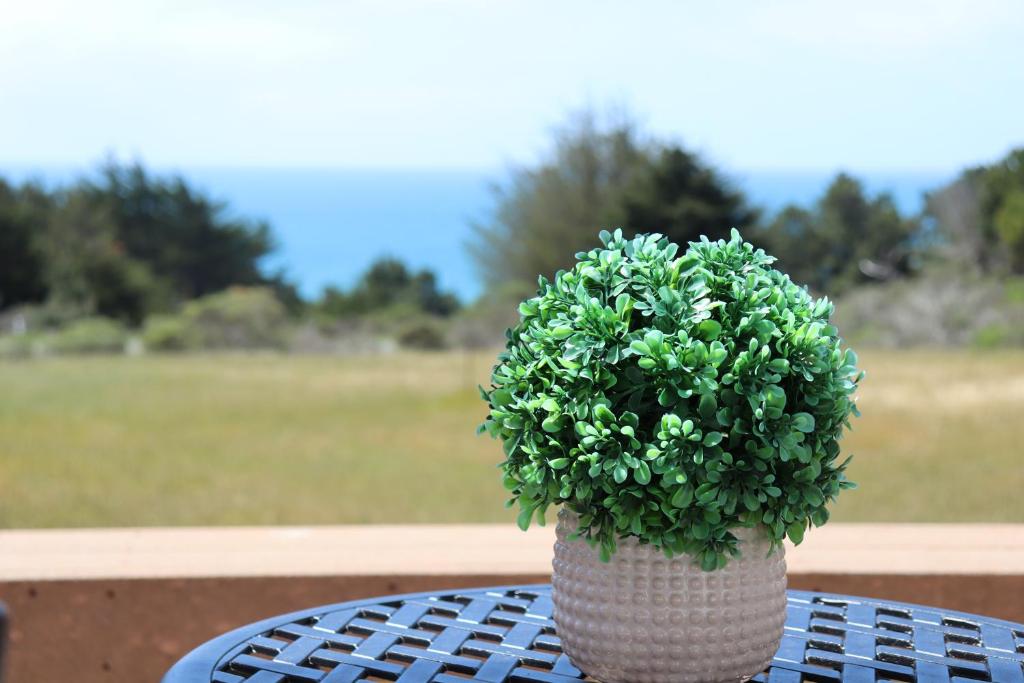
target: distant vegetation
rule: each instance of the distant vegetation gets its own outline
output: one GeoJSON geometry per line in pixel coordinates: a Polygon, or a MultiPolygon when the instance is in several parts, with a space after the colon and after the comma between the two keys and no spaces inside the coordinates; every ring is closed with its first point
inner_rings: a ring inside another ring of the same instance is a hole
{"type": "Polygon", "coordinates": [[[523,289],[535,289],[538,274],[551,278],[557,270],[570,267],[577,252],[596,246],[599,229],[621,227],[631,232],[658,232],[683,245],[704,235],[726,237],[733,226],[746,234],[755,223],[759,213],[749,206],[741,193],[693,154],[675,145],[642,140],[632,123],[624,123],[602,130],[592,114],[583,114],[557,133],[552,156],[535,167],[516,170],[506,187],[497,191],[495,216],[489,223],[474,225],[474,238],[469,247],[483,281],[493,290],[514,284],[523,289]]]}
{"type": "Polygon", "coordinates": [[[107,353],[127,350],[176,351],[235,348],[252,349],[337,350],[346,347],[378,347],[396,343],[412,347],[439,348],[449,344],[441,320],[452,316],[461,306],[452,294],[440,291],[432,271],[410,272],[404,264],[384,257],[372,266],[349,292],[329,286],[318,301],[304,301],[282,272],[268,272],[263,263],[276,247],[268,224],[234,217],[219,204],[178,177],[154,177],[138,165],[105,165],[97,175],[51,191],[31,181],[17,187],[0,180],[0,356],[28,356],[67,353],[107,353]]]}
{"type": "MultiPolygon", "coordinates": [[[[575,252],[594,246],[599,228],[621,226],[626,234],[656,230],[679,242],[726,236],[732,227],[779,259],[779,267],[816,294],[842,299],[837,309],[843,331],[860,343],[887,346],[1024,346],[1024,147],[989,165],[966,169],[955,181],[928,194],[921,214],[904,214],[888,194],[869,195],[857,178],[840,173],[813,206],[788,206],[769,216],[750,203],[728,178],[679,144],[646,138],[628,121],[601,126],[592,114],[572,118],[556,135],[551,154],[535,166],[517,170],[497,192],[492,219],[475,225],[469,249],[485,287],[482,297],[465,305],[439,287],[435,272],[415,272],[399,261],[381,257],[346,290],[332,285],[314,300],[304,300],[285,274],[264,266],[276,245],[269,225],[237,216],[180,177],[157,177],[137,165],[106,164],[97,175],[58,188],[0,182],[0,356],[237,348],[337,352],[408,347],[432,349],[496,344],[516,315],[514,302],[536,287],[537,274],[549,278],[570,263],[575,252]]],[[[352,273],[338,271],[338,281],[351,280],[352,273]]]]}
{"type": "Polygon", "coordinates": [[[968,169],[952,183],[928,194],[921,214],[905,215],[887,192],[870,196],[856,178],[840,172],[813,206],[787,206],[773,216],[764,216],[723,176],[696,156],[675,144],[642,139],[630,122],[600,127],[586,114],[558,132],[552,154],[535,167],[518,170],[497,194],[493,220],[477,226],[470,250],[490,295],[510,302],[535,286],[538,272],[548,279],[571,263],[575,252],[595,245],[594,226],[622,226],[626,234],[656,230],[681,243],[703,236],[725,238],[733,225],[742,229],[744,237],[779,258],[779,267],[814,293],[844,300],[836,306],[843,333],[861,343],[885,346],[984,346],[1024,345],[1024,185],[1024,147],[991,165],[968,169]]]}

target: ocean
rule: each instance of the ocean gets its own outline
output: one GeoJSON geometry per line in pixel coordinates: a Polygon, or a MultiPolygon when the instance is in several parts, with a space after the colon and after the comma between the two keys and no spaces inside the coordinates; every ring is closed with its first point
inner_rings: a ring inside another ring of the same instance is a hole
{"type": "MultiPolygon", "coordinates": [[[[480,292],[480,281],[464,249],[474,222],[486,222],[494,207],[493,185],[509,178],[507,172],[496,171],[224,168],[178,168],[185,178],[225,204],[229,214],[268,221],[278,241],[279,251],[267,261],[268,268],[282,268],[307,296],[316,296],[326,284],[350,286],[377,257],[393,255],[415,268],[431,268],[437,273],[442,287],[469,301],[480,292]]],[[[832,171],[752,171],[729,174],[731,181],[769,214],[790,203],[808,205],[815,201],[836,173],[832,171]]],[[[919,211],[925,192],[946,183],[952,174],[937,172],[855,173],[871,192],[889,191],[903,211],[919,211]]],[[[80,176],[89,169],[11,166],[0,168],[1,176],[16,182],[32,177],[50,186],[80,176]]],[[[158,168],[153,173],[168,172],[158,168]]]]}

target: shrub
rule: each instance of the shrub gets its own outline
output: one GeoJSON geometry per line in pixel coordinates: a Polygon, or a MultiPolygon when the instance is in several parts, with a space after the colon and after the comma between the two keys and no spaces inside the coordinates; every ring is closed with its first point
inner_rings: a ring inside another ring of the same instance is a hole
{"type": "Polygon", "coordinates": [[[0,358],[5,359],[21,359],[28,358],[36,354],[40,344],[39,335],[35,333],[23,333],[21,334],[6,334],[0,335],[0,358]]]}
{"type": "Polygon", "coordinates": [[[858,344],[889,348],[930,346],[934,347],[1011,346],[1024,344],[1024,305],[1014,302],[1014,280],[1003,282],[993,278],[979,278],[964,274],[936,271],[915,279],[901,280],[853,290],[838,300],[834,322],[843,329],[845,338],[858,344]]]}
{"type": "Polygon", "coordinates": [[[71,323],[51,336],[47,345],[52,352],[63,354],[84,353],[123,353],[129,335],[123,325],[116,321],[101,317],[87,317],[71,323]]]}
{"type": "Polygon", "coordinates": [[[210,349],[239,349],[282,348],[286,345],[287,315],[285,308],[270,289],[258,287],[233,287],[223,291],[202,297],[187,304],[182,313],[186,337],[193,335],[200,347],[210,349]]]}
{"type": "Polygon", "coordinates": [[[142,331],[142,340],[146,349],[152,351],[183,351],[198,348],[200,344],[199,331],[182,316],[166,315],[155,315],[147,318],[142,331]]]}
{"type": "Polygon", "coordinates": [[[420,350],[441,350],[448,347],[443,324],[429,318],[422,318],[407,325],[400,331],[397,337],[397,342],[404,348],[420,350]]]}
{"type": "Polygon", "coordinates": [[[745,243],[735,230],[729,240],[695,242],[681,257],[676,246],[656,234],[625,240],[619,231],[600,234],[604,247],[580,253],[572,270],[559,272],[551,283],[541,277],[538,294],[520,305],[521,322],[507,332],[507,345],[492,373],[490,390],[480,389],[491,410],[482,427],[504,442],[504,484],[520,506],[519,525],[525,529],[534,517],[542,524],[547,506],[563,504],[580,516],[579,534],[609,558],[619,538],[634,536],[669,555],[690,554],[707,570],[721,567],[740,551],[731,527],[763,525],[775,547],[787,536],[799,544],[807,527],[828,521],[827,504],[852,483],[844,477],[848,460],[838,464],[839,440],[856,408],[851,397],[861,377],[852,351],[843,351],[836,330],[828,321],[833,305],[826,299],[816,300],[770,265],[775,259],[745,243]]]}

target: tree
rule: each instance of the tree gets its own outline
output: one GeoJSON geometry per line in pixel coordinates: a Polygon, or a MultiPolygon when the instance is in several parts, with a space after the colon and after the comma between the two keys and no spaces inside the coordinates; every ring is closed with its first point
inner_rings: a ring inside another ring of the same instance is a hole
{"type": "Polygon", "coordinates": [[[746,232],[757,220],[759,212],[748,206],[742,194],[734,189],[712,168],[702,163],[697,156],[676,146],[662,148],[647,164],[645,170],[627,190],[623,199],[625,216],[622,223],[632,231],[661,233],[682,246],[705,236],[711,239],[727,238],[732,227],[746,232]]]}
{"type": "Polygon", "coordinates": [[[0,309],[19,304],[40,302],[47,296],[48,290],[43,271],[44,265],[44,255],[39,242],[37,214],[41,208],[45,210],[48,199],[39,188],[28,186],[18,189],[0,179],[0,309]]]}
{"type": "Polygon", "coordinates": [[[528,289],[540,273],[550,278],[559,269],[569,267],[574,253],[593,245],[600,228],[619,225],[624,216],[621,200],[626,189],[644,169],[644,158],[648,155],[632,126],[626,122],[602,131],[591,113],[583,113],[557,132],[552,157],[535,168],[525,168],[514,171],[507,187],[495,187],[496,209],[491,223],[473,225],[474,234],[468,248],[488,289],[514,282],[528,289]]]}
{"type": "Polygon", "coordinates": [[[925,215],[937,238],[946,257],[962,266],[971,267],[984,273],[1000,274],[1011,273],[1024,274],[1024,147],[1010,151],[1004,158],[993,164],[974,167],[964,171],[950,184],[928,195],[926,202],[925,215]]]}
{"type": "Polygon", "coordinates": [[[376,260],[363,275],[349,293],[331,285],[325,289],[318,308],[331,317],[340,318],[364,315],[403,305],[431,315],[446,317],[457,311],[459,307],[458,299],[451,293],[442,291],[438,288],[436,275],[427,269],[413,274],[404,263],[396,259],[386,257],[376,260]]]}
{"type": "Polygon", "coordinates": [[[274,245],[267,224],[228,217],[224,206],[191,188],[180,176],[167,179],[151,178],[139,164],[127,166],[111,163],[104,167],[99,183],[83,183],[82,188],[96,205],[109,213],[117,238],[132,257],[147,265],[156,277],[166,282],[179,299],[187,300],[224,289],[232,285],[262,285],[270,282],[261,269],[261,260],[273,251],[274,245]]]}
{"type": "Polygon", "coordinates": [[[59,194],[47,218],[43,233],[43,245],[46,256],[44,271],[49,290],[49,300],[61,308],[85,314],[99,314],[137,324],[152,310],[167,307],[172,297],[171,292],[156,279],[147,265],[131,256],[117,238],[117,229],[105,207],[96,205],[82,190],[72,190],[59,194]]]}
{"type": "Polygon", "coordinates": [[[979,176],[981,186],[980,199],[981,231],[986,238],[986,242],[998,250],[998,254],[989,260],[995,268],[1008,270],[1016,274],[1024,273],[1024,147],[1012,151],[1000,161],[982,170],[979,176]]]}
{"type": "Polygon", "coordinates": [[[622,227],[626,233],[659,232],[683,244],[704,234],[715,238],[726,235],[731,227],[743,229],[751,225],[756,216],[714,170],[678,146],[643,141],[632,123],[626,120],[601,127],[593,114],[585,111],[556,132],[552,155],[536,167],[516,170],[506,188],[496,188],[496,211],[490,223],[474,225],[474,235],[468,248],[488,289],[508,291],[511,282],[521,291],[530,289],[539,274],[549,278],[558,270],[570,267],[575,253],[594,246],[600,229],[622,227]]]}
{"type": "Polygon", "coordinates": [[[861,182],[841,172],[832,182],[824,194],[810,210],[792,205],[785,207],[760,234],[760,242],[779,259],[780,267],[799,283],[809,285],[813,290],[834,295],[844,292],[856,284],[874,281],[884,281],[909,274],[913,270],[916,242],[921,236],[921,224],[919,218],[903,216],[889,194],[883,193],[872,198],[867,196],[861,182]]]}

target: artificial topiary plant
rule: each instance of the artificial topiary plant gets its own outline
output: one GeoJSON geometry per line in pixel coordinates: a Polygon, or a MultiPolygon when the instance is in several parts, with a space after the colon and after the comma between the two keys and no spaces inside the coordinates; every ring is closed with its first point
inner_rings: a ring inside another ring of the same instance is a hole
{"type": "Polygon", "coordinates": [[[578,534],[610,558],[618,538],[633,536],[664,551],[665,555],[690,554],[707,570],[723,567],[740,550],[730,528],[763,524],[775,547],[787,536],[799,544],[807,527],[828,521],[827,505],[842,489],[854,486],[843,476],[848,460],[838,464],[839,440],[856,408],[852,396],[861,377],[853,351],[843,350],[836,329],[828,322],[834,306],[826,299],[817,299],[771,266],[775,259],[744,241],[734,229],[730,240],[695,242],[680,256],[678,246],[653,233],[628,240],[619,231],[600,233],[603,247],[577,254],[574,269],[557,273],[552,283],[540,278],[538,295],[520,304],[521,321],[507,332],[507,345],[493,371],[490,391],[480,389],[491,410],[482,428],[504,442],[504,483],[520,506],[519,525],[525,530],[534,516],[541,525],[548,505],[565,505],[579,516],[578,534]]]}

